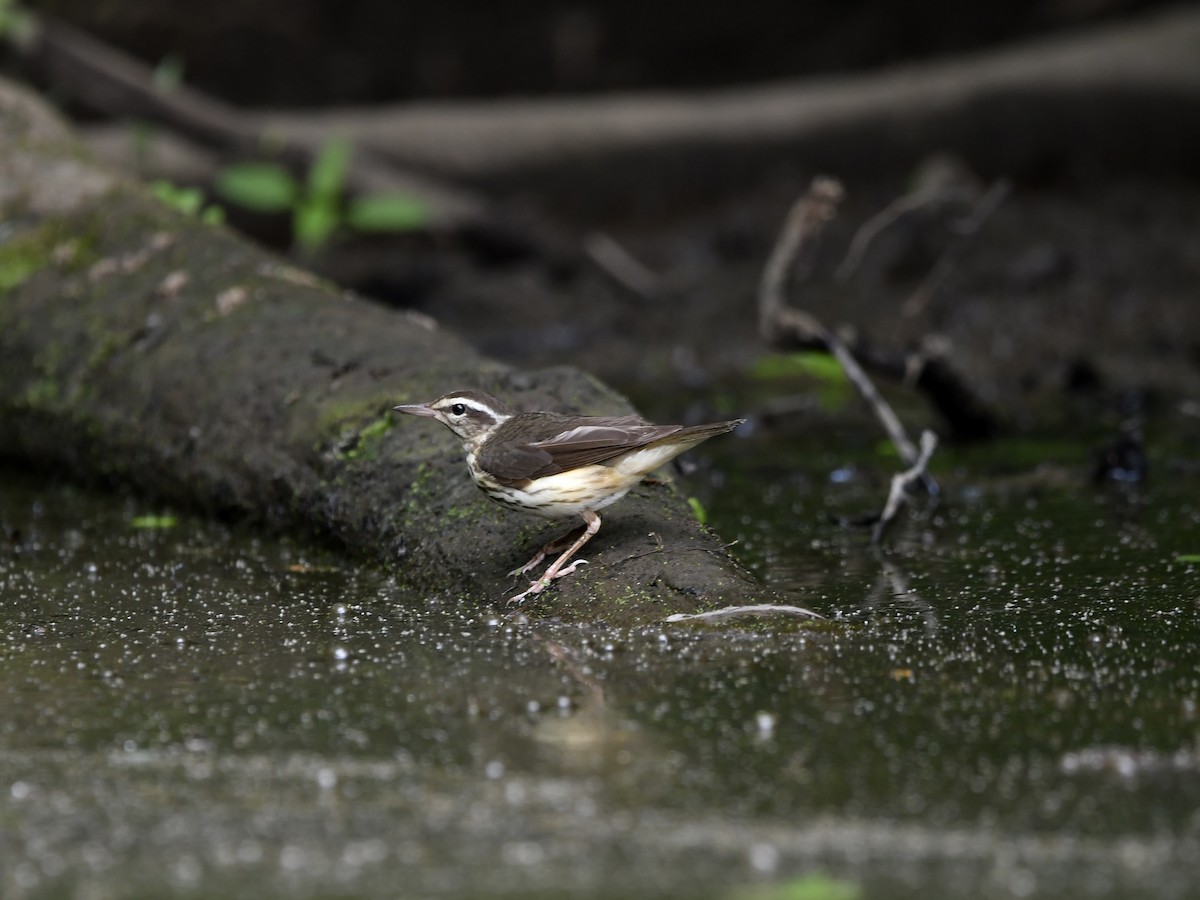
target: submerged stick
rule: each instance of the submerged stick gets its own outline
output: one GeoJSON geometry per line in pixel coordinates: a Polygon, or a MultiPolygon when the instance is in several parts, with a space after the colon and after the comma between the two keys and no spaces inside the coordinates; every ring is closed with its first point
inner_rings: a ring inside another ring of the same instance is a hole
{"type": "Polygon", "coordinates": [[[744,615],[753,615],[758,616],[778,614],[804,618],[824,619],[825,617],[813,611],[793,605],[773,604],[756,604],[753,605],[729,606],[714,610],[693,614],[674,614],[666,617],[663,621],[669,623],[676,623],[688,621],[717,621],[744,615]]]}
{"type": "Polygon", "coordinates": [[[887,528],[894,519],[906,498],[907,491],[916,480],[928,478],[926,467],[933,452],[937,445],[936,433],[925,429],[921,434],[919,455],[909,469],[893,476],[889,493],[884,509],[874,527],[872,535],[872,543],[878,544],[887,528]]]}

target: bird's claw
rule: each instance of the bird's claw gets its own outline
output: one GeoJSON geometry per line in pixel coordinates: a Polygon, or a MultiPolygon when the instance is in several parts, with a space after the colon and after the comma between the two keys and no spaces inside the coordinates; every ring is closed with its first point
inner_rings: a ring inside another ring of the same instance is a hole
{"type": "Polygon", "coordinates": [[[563,577],[574,573],[579,566],[588,564],[588,560],[580,559],[572,562],[571,565],[561,570],[552,577],[556,579],[563,577]]]}
{"type": "MultiPolygon", "coordinates": [[[[509,599],[506,604],[508,606],[519,605],[529,596],[539,594],[555,580],[574,573],[579,566],[588,564],[587,560],[574,560],[570,565],[551,575],[544,576],[540,579],[531,583],[527,590],[509,599]]],[[[509,574],[520,574],[519,570],[509,574]]]]}
{"type": "Polygon", "coordinates": [[[508,606],[518,605],[523,602],[527,596],[540,594],[551,582],[550,578],[543,578],[533,582],[527,590],[509,599],[506,604],[508,606]]]}

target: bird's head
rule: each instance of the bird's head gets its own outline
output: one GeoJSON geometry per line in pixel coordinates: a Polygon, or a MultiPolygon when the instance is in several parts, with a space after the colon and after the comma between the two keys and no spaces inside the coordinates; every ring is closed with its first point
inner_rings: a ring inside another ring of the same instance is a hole
{"type": "Polygon", "coordinates": [[[514,415],[514,411],[496,398],[481,391],[469,390],[459,390],[445,395],[428,403],[400,405],[393,408],[403,413],[436,419],[450,429],[468,448],[478,445],[501,424],[514,415]]]}

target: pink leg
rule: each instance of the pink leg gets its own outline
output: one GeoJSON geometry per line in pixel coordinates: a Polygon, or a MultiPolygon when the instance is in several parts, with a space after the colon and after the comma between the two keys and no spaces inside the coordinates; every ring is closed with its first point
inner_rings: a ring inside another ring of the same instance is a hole
{"type": "Polygon", "coordinates": [[[522,566],[509,572],[510,577],[524,575],[536,567],[548,556],[560,552],[574,542],[577,534],[583,531],[586,526],[572,530],[566,535],[549,542],[542,547],[535,556],[522,566]]]}
{"type": "Polygon", "coordinates": [[[565,569],[563,567],[570,558],[577,552],[598,532],[601,521],[599,515],[593,512],[585,512],[580,514],[586,524],[582,534],[546,571],[540,579],[532,583],[527,590],[509,599],[508,605],[521,602],[528,596],[541,593],[553,580],[573,573],[580,564],[584,564],[586,560],[578,560],[565,569]]]}

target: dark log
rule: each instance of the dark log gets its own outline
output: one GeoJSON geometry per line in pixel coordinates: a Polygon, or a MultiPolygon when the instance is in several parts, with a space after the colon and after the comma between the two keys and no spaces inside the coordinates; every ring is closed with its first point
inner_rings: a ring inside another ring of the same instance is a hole
{"type": "MultiPolygon", "coordinates": [[[[0,444],[0,457],[62,468],[83,477],[122,483],[179,503],[328,538],[395,568],[411,599],[435,595],[473,604],[500,602],[516,591],[503,574],[554,534],[552,525],[493,507],[470,484],[457,442],[444,429],[392,417],[394,403],[431,398],[458,386],[481,386],[521,406],[561,407],[591,413],[631,413],[627,402],[579,371],[560,369],[523,374],[484,358],[422,316],[398,314],[344,293],[220,228],[183,216],[157,202],[146,189],[96,167],[58,119],[30,94],[0,81],[0,444]]],[[[680,494],[668,485],[639,487],[606,515],[587,566],[525,607],[530,614],[629,623],[761,599],[762,591],[695,520],[680,494]]]]}

